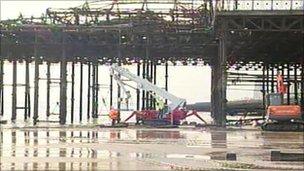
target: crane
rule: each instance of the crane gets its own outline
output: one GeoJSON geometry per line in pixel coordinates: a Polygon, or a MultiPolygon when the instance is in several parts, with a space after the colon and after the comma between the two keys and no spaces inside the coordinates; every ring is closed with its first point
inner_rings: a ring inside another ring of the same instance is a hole
{"type": "Polygon", "coordinates": [[[186,104],[186,100],[178,97],[161,88],[150,82],[146,79],[144,79],[132,73],[127,69],[117,65],[118,64],[113,64],[110,68],[110,73],[113,77],[117,83],[122,89],[127,96],[126,99],[131,98],[130,92],[126,88],[126,85],[134,89],[139,89],[153,93],[159,97],[170,101],[167,110],[163,111],[163,112],[155,110],[151,110],[135,111],[125,120],[125,122],[135,115],[137,121],[140,120],[143,122],[160,120],[165,121],[169,121],[173,124],[179,124],[181,120],[182,120],[189,116],[194,115],[198,117],[202,122],[206,123],[197,113],[196,111],[189,111],[185,109],[186,104]],[[137,87],[133,87],[125,82],[130,81],[136,83],[137,87]],[[125,79],[121,79],[124,77],[125,79]]]}

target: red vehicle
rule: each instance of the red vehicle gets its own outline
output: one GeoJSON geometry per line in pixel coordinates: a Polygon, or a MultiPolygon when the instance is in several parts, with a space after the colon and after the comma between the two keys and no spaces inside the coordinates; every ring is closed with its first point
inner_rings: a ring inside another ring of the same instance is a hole
{"type": "Polygon", "coordinates": [[[284,105],[283,100],[284,102],[284,100],[283,96],[286,91],[286,87],[283,83],[283,77],[279,74],[277,78],[278,85],[277,89],[279,93],[273,93],[267,94],[266,99],[267,99],[266,114],[266,122],[262,125],[262,129],[264,130],[271,131],[303,131],[304,129],[304,123],[302,119],[301,107],[298,105],[284,105]]]}
{"type": "Polygon", "coordinates": [[[137,83],[137,89],[145,90],[145,91],[149,92],[153,95],[167,100],[171,102],[168,106],[164,106],[161,110],[149,110],[135,111],[124,121],[127,122],[131,117],[135,116],[137,123],[149,124],[154,125],[168,125],[166,124],[176,125],[180,124],[183,119],[192,115],[196,116],[205,123],[206,123],[197,113],[196,111],[189,111],[185,109],[186,100],[175,96],[163,89],[158,87],[152,83],[147,80],[140,77],[132,73],[128,70],[115,64],[110,67],[110,72],[113,77],[124,92],[127,97],[126,102],[130,96],[130,92],[126,90],[126,86],[133,88],[126,83],[131,81],[137,83]],[[124,77],[124,79],[121,78],[124,77]]]}

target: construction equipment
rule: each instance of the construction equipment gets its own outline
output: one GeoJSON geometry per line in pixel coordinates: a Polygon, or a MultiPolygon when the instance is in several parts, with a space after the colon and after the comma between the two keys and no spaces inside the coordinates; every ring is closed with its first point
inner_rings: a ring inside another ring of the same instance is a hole
{"type": "Polygon", "coordinates": [[[181,123],[181,121],[187,117],[194,115],[202,121],[206,123],[197,113],[195,110],[189,111],[185,108],[186,104],[186,100],[175,96],[171,94],[165,90],[155,85],[147,80],[140,77],[132,73],[128,70],[115,64],[110,67],[110,73],[120,86],[127,96],[127,98],[130,98],[130,92],[126,90],[126,86],[130,87],[134,89],[140,89],[145,91],[150,92],[151,95],[155,96],[160,97],[167,100],[171,102],[167,107],[166,105],[163,109],[157,110],[149,110],[135,111],[123,122],[126,122],[135,115],[136,117],[136,122],[145,124],[158,126],[159,125],[177,125],[181,123]],[[137,87],[134,87],[128,84],[126,84],[131,81],[136,83],[137,87]],[[122,79],[123,76],[126,79],[122,79]]]}
{"type": "Polygon", "coordinates": [[[284,105],[284,93],[286,92],[286,88],[284,84],[283,83],[283,78],[280,74],[277,78],[278,83],[277,86],[278,93],[270,93],[266,95],[266,120],[264,124],[262,125],[262,129],[268,131],[303,131],[304,129],[304,123],[302,119],[302,115],[301,108],[299,105],[284,105]]]}

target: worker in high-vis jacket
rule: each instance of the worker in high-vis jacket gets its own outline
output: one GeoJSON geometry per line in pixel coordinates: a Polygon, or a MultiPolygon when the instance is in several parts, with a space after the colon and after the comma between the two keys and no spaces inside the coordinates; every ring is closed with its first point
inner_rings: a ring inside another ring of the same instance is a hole
{"type": "Polygon", "coordinates": [[[113,126],[117,123],[119,123],[119,111],[113,107],[110,108],[109,116],[112,121],[112,126],[113,126]]]}
{"type": "Polygon", "coordinates": [[[164,101],[157,97],[156,98],[156,110],[160,110],[159,111],[163,109],[164,109],[165,105],[164,101]]]}
{"type": "Polygon", "coordinates": [[[277,91],[278,93],[285,94],[287,89],[286,85],[284,85],[284,80],[283,76],[279,73],[278,72],[277,79],[277,91]]]}

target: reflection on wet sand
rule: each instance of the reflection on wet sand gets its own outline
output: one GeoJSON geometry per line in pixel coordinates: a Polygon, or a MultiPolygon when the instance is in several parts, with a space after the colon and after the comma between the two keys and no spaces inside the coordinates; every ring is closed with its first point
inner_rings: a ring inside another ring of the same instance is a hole
{"type": "MultiPolygon", "coordinates": [[[[244,155],[244,159],[249,158],[255,160],[261,159],[261,154],[266,154],[269,148],[303,149],[303,134],[299,133],[262,133],[259,131],[224,131],[214,130],[208,131],[175,129],[171,130],[127,129],[97,129],[93,130],[85,129],[49,129],[33,129],[24,130],[20,129],[4,129],[0,130],[0,146],[1,170],[88,170],[98,170],[102,169],[107,170],[111,169],[115,170],[134,169],[140,170],[144,169],[157,170],[169,169],[167,165],[154,164],[146,160],[161,161],[183,161],[187,160],[191,161],[208,160],[223,160],[226,152],[242,149],[248,149],[244,155]]],[[[267,156],[262,159],[267,161],[267,156]]]]}

